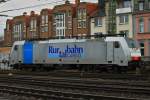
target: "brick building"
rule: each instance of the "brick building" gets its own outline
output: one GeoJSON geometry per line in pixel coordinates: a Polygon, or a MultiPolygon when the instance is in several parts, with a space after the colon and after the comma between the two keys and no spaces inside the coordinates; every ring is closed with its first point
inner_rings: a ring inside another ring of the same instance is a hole
{"type": "Polygon", "coordinates": [[[80,0],[76,0],[76,6],[77,4],[76,11],[76,17],[75,21],[76,20],[74,24],[77,26],[75,27],[76,29],[74,33],[80,35],[92,35],[90,34],[91,32],[91,27],[90,29],[91,25],[90,26],[91,22],[90,24],[91,18],[91,14],[98,9],[98,4],[96,3],[84,2],[80,2],[80,0]]]}
{"type": "Polygon", "coordinates": [[[53,34],[52,27],[52,9],[42,9],[40,13],[39,20],[40,20],[39,33],[39,38],[48,38],[52,37],[52,32],[53,34]]]}
{"type": "Polygon", "coordinates": [[[142,55],[146,56],[150,56],[150,0],[138,0],[136,1],[135,2],[135,7],[134,11],[136,12],[134,12],[135,16],[135,24],[136,22],[135,27],[136,29],[135,30],[136,34],[135,38],[139,41],[141,49],[141,51],[142,55]]]}
{"type": "Polygon", "coordinates": [[[27,33],[25,39],[34,39],[39,38],[39,27],[40,21],[39,20],[39,16],[37,13],[36,15],[34,11],[31,11],[29,18],[26,20],[30,22],[25,23],[30,26],[28,28],[26,25],[27,31],[27,33]]]}
{"type": "Polygon", "coordinates": [[[7,43],[5,44],[9,44],[14,42],[12,41],[21,40],[31,39],[40,38],[45,38],[67,36],[86,35],[90,35],[90,14],[96,10],[97,8],[98,10],[98,5],[97,3],[81,2],[79,1],[81,0],[75,0],[75,4],[70,3],[68,0],[66,0],[65,4],[60,5],[56,5],[53,9],[42,9],[40,13],[40,15],[35,14],[35,12],[33,11],[31,11],[30,15],[27,15],[27,13],[23,13],[23,15],[18,16],[14,17],[10,22],[9,20],[6,22],[5,39],[7,43]]]}
{"type": "Polygon", "coordinates": [[[75,12],[76,8],[76,5],[75,4],[71,4],[69,1],[66,1],[65,4],[55,6],[53,9],[53,18],[52,16],[53,24],[53,36],[59,37],[64,36],[68,36],[73,35],[73,30],[74,28],[73,27],[77,25],[74,25],[74,21],[73,20],[76,16],[75,17],[76,13],[76,10],[75,12]]]}
{"type": "Polygon", "coordinates": [[[12,26],[13,24],[12,28],[13,26],[12,37],[12,41],[21,40],[27,39],[28,30],[29,24],[29,14],[28,16],[26,12],[24,13],[22,14],[24,15],[14,17],[13,19],[13,23],[12,26]]]}
{"type": "Polygon", "coordinates": [[[13,20],[9,19],[6,21],[6,27],[4,31],[5,32],[4,37],[4,41],[5,45],[12,45],[12,35],[13,27],[12,29],[13,20]]]}
{"type": "MultiPolygon", "coordinates": [[[[56,5],[53,9],[42,9],[39,16],[38,14],[37,14],[33,11],[31,11],[30,15],[27,15],[27,13],[23,13],[23,15],[17,16],[12,19],[8,19],[6,22],[6,27],[4,37],[5,45],[12,45],[13,42],[17,40],[23,40],[41,38],[61,37],[70,36],[74,36],[93,35],[96,33],[108,34],[110,25],[108,21],[109,21],[109,17],[111,16],[110,11],[110,4],[109,0],[98,0],[98,3],[82,2],[79,1],[81,0],[75,0],[75,4],[71,3],[67,0],[64,4],[60,5],[56,5]]],[[[114,17],[116,18],[116,23],[114,23],[116,26],[117,32],[115,33],[125,33],[131,38],[135,37],[140,43],[142,54],[142,55],[146,56],[150,56],[150,0],[116,0],[116,12],[114,17]]]]}
{"type": "Polygon", "coordinates": [[[90,35],[90,14],[97,9],[97,4],[95,3],[80,2],[80,0],[76,0],[75,3],[76,4],[72,4],[68,1],[64,2],[66,3],[62,5],[58,5],[54,7],[53,12],[53,36],[59,37],[64,36],[69,36],[86,35],[90,35]]]}
{"type": "Polygon", "coordinates": [[[4,37],[2,36],[0,36],[0,47],[4,46],[4,37]]]}

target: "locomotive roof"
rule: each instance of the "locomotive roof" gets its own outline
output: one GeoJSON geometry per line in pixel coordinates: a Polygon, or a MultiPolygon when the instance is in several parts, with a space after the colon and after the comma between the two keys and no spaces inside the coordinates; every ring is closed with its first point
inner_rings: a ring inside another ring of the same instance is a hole
{"type": "Polygon", "coordinates": [[[56,39],[52,40],[42,41],[39,41],[39,43],[65,43],[68,42],[66,43],[77,42],[84,42],[88,39],[56,39]]]}
{"type": "MultiPolygon", "coordinates": [[[[84,42],[88,40],[86,39],[53,39],[51,40],[38,41],[35,42],[43,43],[65,43],[78,42],[84,42]]],[[[16,41],[15,40],[14,45],[22,45],[26,42],[34,42],[36,41],[28,41],[22,40],[24,41],[16,41]]]]}
{"type": "Polygon", "coordinates": [[[25,40],[21,41],[15,41],[14,44],[17,45],[23,45],[25,42],[25,40]]]}
{"type": "Polygon", "coordinates": [[[77,38],[69,39],[53,39],[41,41],[24,41],[26,40],[21,41],[17,41],[13,44],[18,45],[22,45],[26,42],[32,42],[45,43],[66,43],[79,42],[92,41],[96,40],[100,41],[98,40],[107,41],[123,41],[121,40],[125,38],[123,37],[106,37],[104,40],[104,38],[90,39],[75,39],[77,38]]]}
{"type": "Polygon", "coordinates": [[[106,39],[104,40],[109,41],[120,41],[126,37],[106,37],[106,39]]]}

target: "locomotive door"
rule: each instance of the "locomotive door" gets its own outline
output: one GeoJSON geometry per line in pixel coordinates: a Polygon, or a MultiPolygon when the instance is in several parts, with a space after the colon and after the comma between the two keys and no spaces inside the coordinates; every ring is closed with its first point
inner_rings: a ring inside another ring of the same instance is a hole
{"type": "Polygon", "coordinates": [[[107,62],[111,64],[112,62],[113,64],[114,58],[114,46],[113,42],[107,42],[107,55],[106,53],[107,57],[107,62]]]}
{"type": "Polygon", "coordinates": [[[23,47],[23,60],[24,64],[32,64],[33,56],[33,46],[32,42],[26,42],[23,47]]]}

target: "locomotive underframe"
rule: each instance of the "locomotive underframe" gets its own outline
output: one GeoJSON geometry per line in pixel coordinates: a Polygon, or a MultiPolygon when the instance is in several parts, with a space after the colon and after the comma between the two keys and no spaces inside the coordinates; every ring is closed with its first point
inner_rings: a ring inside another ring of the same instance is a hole
{"type": "Polygon", "coordinates": [[[62,70],[76,70],[88,72],[102,72],[119,73],[136,70],[137,67],[140,68],[140,63],[138,62],[131,62],[130,61],[129,66],[120,66],[112,64],[108,65],[102,64],[24,64],[20,63],[12,65],[10,66],[14,69],[26,70],[35,71],[47,71],[62,70]]]}

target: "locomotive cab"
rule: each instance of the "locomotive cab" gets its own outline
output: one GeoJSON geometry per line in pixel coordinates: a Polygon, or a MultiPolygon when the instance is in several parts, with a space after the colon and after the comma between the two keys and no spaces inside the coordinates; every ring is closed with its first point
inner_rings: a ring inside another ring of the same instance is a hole
{"type": "Polygon", "coordinates": [[[141,54],[139,46],[136,40],[130,39],[128,39],[127,42],[130,49],[131,55],[131,60],[134,61],[140,61],[141,59],[141,54]]]}
{"type": "Polygon", "coordinates": [[[120,49],[122,48],[123,53],[122,51],[122,53],[118,51],[113,54],[115,55],[119,55],[118,57],[116,56],[115,58],[121,57],[116,61],[119,61],[121,62],[120,65],[130,66],[131,63],[135,65],[139,64],[137,65],[139,65],[141,58],[141,54],[138,44],[135,40],[127,38],[128,37],[106,37],[106,41],[113,41],[115,44],[115,40],[117,44],[117,41],[120,45],[121,46],[120,49]],[[127,63],[126,64],[126,65],[122,63],[122,61],[127,63]],[[122,60],[120,61],[120,59],[124,59],[122,60]]]}
{"type": "Polygon", "coordinates": [[[24,41],[18,41],[14,42],[14,43],[11,50],[10,55],[10,61],[9,59],[10,63],[9,61],[10,66],[18,65],[18,64],[22,63],[22,56],[21,58],[22,54],[22,50],[21,52],[22,44],[24,44],[24,41]]]}
{"type": "Polygon", "coordinates": [[[130,63],[129,61],[129,66],[138,67],[140,67],[141,57],[141,53],[138,42],[136,40],[132,39],[127,39],[127,42],[130,50],[131,58],[130,63]]]}

